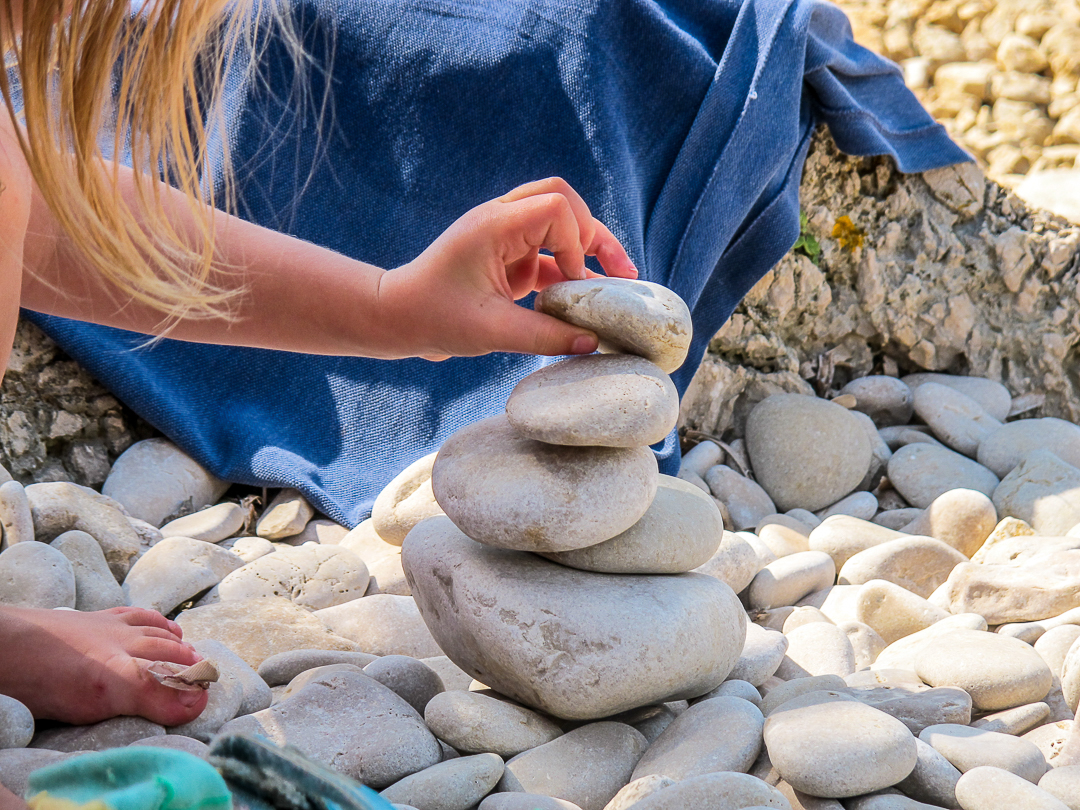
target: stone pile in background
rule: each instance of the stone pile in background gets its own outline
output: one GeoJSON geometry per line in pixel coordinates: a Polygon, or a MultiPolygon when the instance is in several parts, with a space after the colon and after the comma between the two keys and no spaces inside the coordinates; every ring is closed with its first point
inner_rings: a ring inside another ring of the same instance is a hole
{"type": "Polygon", "coordinates": [[[1073,168],[1080,153],[1080,4],[1073,0],[840,0],[839,4],[851,18],[856,41],[900,63],[906,82],[935,118],[944,123],[953,137],[981,161],[992,179],[1011,188],[1020,185],[1027,175],[1047,170],[1073,168]]]}

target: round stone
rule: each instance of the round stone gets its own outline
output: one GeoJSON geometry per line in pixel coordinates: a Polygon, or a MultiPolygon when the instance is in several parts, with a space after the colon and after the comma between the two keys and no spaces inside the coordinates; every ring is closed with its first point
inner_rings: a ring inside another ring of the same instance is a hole
{"type": "Polygon", "coordinates": [[[934,638],[924,644],[915,657],[915,672],[927,683],[933,686],[956,686],[970,693],[975,708],[984,711],[994,711],[1041,701],[1051,689],[1053,676],[1048,666],[1031,646],[1019,640],[991,633],[968,630],[955,630],[934,638]]]}
{"type": "Polygon", "coordinates": [[[975,490],[991,497],[999,482],[995,474],[975,461],[947,448],[926,444],[910,444],[901,448],[894,453],[888,464],[888,478],[908,503],[921,508],[928,508],[937,497],[953,489],[962,488],[975,490]]]}
{"type": "Polygon", "coordinates": [[[433,518],[417,526],[403,544],[403,562],[417,604],[433,636],[451,660],[482,683],[522,703],[566,719],[592,719],[659,702],[696,697],[718,686],[732,669],[744,644],[746,616],[732,590],[712,577],[690,573],[672,576],[594,574],[569,568],[525,553],[492,548],[471,541],[445,518],[433,518]]]}
{"type": "Polygon", "coordinates": [[[986,413],[979,403],[950,387],[931,382],[919,386],[915,392],[915,411],[932,429],[936,437],[949,447],[970,457],[975,457],[981,442],[994,431],[1000,428],[1002,423],[986,413]]]}
{"type": "MultiPolygon", "coordinates": [[[[244,566],[243,560],[233,553],[214,544],[183,537],[169,537],[156,544],[134,564],[124,581],[123,590],[130,605],[168,613],[184,602],[221,582],[227,575],[244,566]]],[[[277,555],[270,555],[265,560],[277,555]]]]}
{"type": "Polygon", "coordinates": [[[962,773],[980,766],[991,766],[1003,769],[1020,776],[1030,782],[1037,783],[1046,771],[1048,766],[1039,749],[1031,742],[1012,735],[958,724],[938,724],[926,727],[919,734],[920,739],[933,747],[962,773]]]}
{"type": "Polygon", "coordinates": [[[358,556],[340,545],[326,545],[306,544],[293,548],[287,548],[259,558],[229,573],[217,587],[218,598],[223,601],[277,596],[289,599],[299,606],[312,610],[326,608],[362,597],[368,587],[369,573],[365,564],[358,556]]]}
{"type": "Polygon", "coordinates": [[[655,283],[617,278],[595,278],[560,282],[546,287],[535,299],[535,310],[594,331],[599,336],[601,352],[634,354],[650,360],[667,373],[675,372],[685,361],[692,336],[692,323],[689,309],[679,296],[667,288],[655,283]]]}
{"type": "Polygon", "coordinates": [[[923,598],[928,598],[948,577],[953,567],[968,560],[962,553],[943,542],[932,538],[911,536],[888,541],[859,552],[848,559],[838,573],[838,584],[862,585],[873,580],[883,580],[894,583],[923,598]]]}
{"type": "Polygon", "coordinates": [[[577,569],[609,573],[674,574],[693,570],[709,561],[718,549],[724,536],[723,518],[713,499],[693,485],[674,477],[660,475],[655,498],[641,519],[631,527],[610,540],[581,549],[544,554],[548,558],[577,569]]]}
{"type": "Polygon", "coordinates": [[[408,656],[388,655],[379,658],[362,669],[364,673],[388,687],[405,700],[422,715],[431,699],[445,690],[444,684],[436,672],[419,660],[408,656]]]}
{"type": "Polygon", "coordinates": [[[432,492],[431,475],[436,454],[432,453],[412,463],[394,478],[378,495],[372,507],[372,527],[385,542],[400,546],[408,532],[421,520],[443,513],[432,492]]]}
{"type": "Polygon", "coordinates": [[[749,606],[756,609],[766,609],[794,604],[809,594],[830,587],[835,581],[835,566],[831,557],[822,551],[804,551],[782,557],[763,567],[755,576],[749,587],[747,598],[749,606]]]}
{"type": "Polygon", "coordinates": [[[83,531],[70,531],[61,535],[50,543],[51,547],[62,553],[71,563],[75,580],[75,610],[94,611],[127,605],[126,597],[120,585],[113,576],[101,547],[93,537],[83,531]]]}
{"type": "Polygon", "coordinates": [[[424,712],[425,722],[435,735],[462,753],[492,752],[508,758],[551,741],[562,735],[562,730],[552,720],[525,707],[474,692],[464,691],[448,691],[435,695],[428,703],[424,712]]]}
{"type": "Polygon", "coordinates": [[[721,810],[751,810],[755,808],[775,808],[779,810],[790,810],[791,806],[781,792],[764,781],[748,774],[728,772],[718,772],[690,778],[655,792],[633,805],[633,810],[721,810]]]}
{"type": "Polygon", "coordinates": [[[1000,810],[1004,808],[1023,808],[1027,810],[1069,810],[1069,806],[1051,794],[1019,776],[1003,769],[990,766],[979,766],[962,775],[956,784],[955,793],[958,804],[965,810],[1000,810]]]}
{"type": "Polygon", "coordinates": [[[432,486],[437,501],[457,527],[474,540],[493,546],[524,551],[556,552],[586,547],[612,538],[631,527],[644,515],[656,493],[659,472],[654,454],[649,448],[565,447],[543,443],[519,436],[503,415],[485,419],[455,433],[442,445],[432,470],[432,486]]]}
{"type": "Polygon", "coordinates": [[[35,721],[30,711],[23,703],[9,696],[0,694],[0,749],[23,748],[29,745],[35,730],[35,721]]]}
{"type": "Polygon", "coordinates": [[[746,424],[747,449],[758,480],[781,512],[797,507],[817,511],[834,503],[858,487],[870,467],[872,450],[864,429],[849,411],[829,401],[797,394],[776,394],[762,401],[751,411],[746,424]]]}
{"type": "Polygon", "coordinates": [[[521,436],[547,443],[578,446],[637,447],[662,442],[677,423],[679,412],[678,392],[668,375],[648,360],[630,355],[590,355],[566,359],[528,375],[515,387],[506,404],[506,416],[521,436]]]}
{"type": "Polygon", "coordinates": [[[917,517],[901,526],[902,531],[908,534],[933,537],[946,543],[970,558],[977,552],[997,525],[997,512],[991,499],[982,492],[962,488],[950,490],[937,497],[928,508],[920,512],[917,517]]]}
{"type": "Polygon", "coordinates": [[[894,785],[909,775],[915,767],[917,756],[915,738],[903,723],[887,714],[846,696],[833,692],[813,692],[788,701],[769,715],[764,727],[764,741],[773,766],[782,778],[797,790],[822,798],[846,798],[868,793],[894,785]]]}
{"type": "Polygon", "coordinates": [[[935,383],[952,388],[979,403],[990,416],[999,421],[1004,421],[1011,409],[1012,397],[1007,388],[999,382],[978,377],[951,375],[936,373],[916,373],[900,379],[913,390],[926,383],[935,383]]]}
{"type": "Polygon", "coordinates": [[[1080,467],[1080,427],[1061,419],[1049,417],[1037,419],[1023,419],[1004,425],[993,432],[979,445],[977,458],[979,462],[1003,478],[1016,467],[1027,453],[1036,449],[1048,449],[1071,466],[1080,467]]]}
{"type": "Polygon", "coordinates": [[[477,755],[452,759],[439,763],[417,773],[407,776],[380,793],[383,798],[396,804],[426,808],[471,808],[494,788],[503,774],[504,764],[501,758],[493,753],[483,753],[477,755]]]}
{"type": "Polygon", "coordinates": [[[911,388],[904,382],[894,377],[879,375],[873,375],[852,380],[839,391],[840,395],[852,394],[856,400],[855,409],[869,416],[878,427],[905,425],[910,419],[913,412],[913,394],[911,388]]]}
{"type": "Polygon", "coordinates": [[[44,543],[30,541],[17,543],[0,553],[0,604],[22,607],[50,609],[60,607],[74,608],[76,603],[76,579],[72,564],[61,552],[44,543]]]}

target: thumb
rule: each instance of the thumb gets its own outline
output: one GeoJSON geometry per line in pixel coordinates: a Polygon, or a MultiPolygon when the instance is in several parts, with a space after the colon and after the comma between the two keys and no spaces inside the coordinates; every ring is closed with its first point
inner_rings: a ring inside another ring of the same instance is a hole
{"type": "Polygon", "coordinates": [[[539,313],[507,301],[493,320],[492,342],[497,346],[496,351],[502,351],[551,356],[579,354],[588,354],[596,351],[598,344],[597,336],[591,331],[572,325],[546,314],[539,313]]]}

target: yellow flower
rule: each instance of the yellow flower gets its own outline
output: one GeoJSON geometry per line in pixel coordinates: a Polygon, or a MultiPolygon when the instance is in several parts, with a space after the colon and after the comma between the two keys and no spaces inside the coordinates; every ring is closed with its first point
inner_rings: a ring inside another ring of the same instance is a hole
{"type": "Polygon", "coordinates": [[[841,247],[852,252],[857,248],[861,248],[864,243],[865,231],[854,224],[849,216],[845,215],[838,218],[832,231],[832,237],[838,240],[841,247]]]}

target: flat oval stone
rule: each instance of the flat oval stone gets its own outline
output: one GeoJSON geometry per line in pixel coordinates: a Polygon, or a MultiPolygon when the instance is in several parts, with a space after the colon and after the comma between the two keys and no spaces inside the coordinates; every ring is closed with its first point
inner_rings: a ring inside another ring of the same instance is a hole
{"type": "Polygon", "coordinates": [[[214,544],[183,537],[170,537],[161,541],[144,554],[132,567],[124,581],[123,589],[130,605],[168,613],[184,602],[219,583],[228,575],[244,565],[243,560],[233,553],[214,544]]]}
{"type": "Polygon", "coordinates": [[[384,788],[411,774],[437,764],[441,758],[441,748],[417,712],[390,689],[364,674],[353,671],[335,671],[315,678],[287,699],[265,710],[233,720],[222,727],[220,734],[239,733],[258,733],[277,745],[291,745],[318,762],[376,789],[384,788]]]}
{"type": "Polygon", "coordinates": [[[356,642],[362,650],[379,656],[402,655],[420,658],[437,656],[444,654],[426,626],[412,597],[384,594],[376,594],[316,611],[313,615],[335,633],[356,642]]]}
{"type": "Polygon", "coordinates": [[[999,514],[1018,518],[1030,524],[1037,534],[1051,537],[1064,535],[1074,526],[1080,523],[1080,469],[1065,462],[1049,450],[1039,449],[1029,452],[1005,477],[991,495],[999,514]]]}
{"type": "Polygon", "coordinates": [[[848,494],[858,486],[870,467],[872,452],[870,443],[862,426],[846,409],[829,401],[796,394],[774,394],[754,407],[746,421],[746,445],[757,479],[781,511],[799,507],[813,511],[829,506],[848,494]]]}
{"type": "Polygon", "coordinates": [[[822,798],[846,798],[868,793],[894,785],[909,775],[916,765],[917,751],[914,735],[897,719],[846,696],[829,692],[814,692],[788,701],[769,715],[764,728],[764,741],[773,765],[782,778],[797,790],[822,798]]]}
{"type": "Polygon", "coordinates": [[[734,697],[717,697],[694,704],[680,715],[653,742],[635,768],[631,778],[636,779],[652,775],[669,777],[677,781],[708,773],[724,771],[746,773],[761,751],[764,719],[759,709],[750,702],[734,697]]]}
{"type": "Polygon", "coordinates": [[[340,545],[327,545],[307,544],[293,548],[287,548],[259,558],[229,573],[216,588],[219,600],[230,600],[269,597],[280,597],[289,599],[299,606],[312,610],[323,609],[362,597],[368,587],[369,575],[367,567],[359,557],[340,545]]]}
{"type": "Polygon", "coordinates": [[[793,605],[808,594],[831,586],[835,579],[835,567],[831,558],[822,551],[805,551],[782,557],[768,564],[758,572],[749,586],[748,603],[752,608],[765,609],[787,605],[793,605]]]}
{"type": "Polygon", "coordinates": [[[500,757],[491,752],[448,760],[406,777],[382,791],[380,796],[393,803],[419,807],[458,808],[472,808],[493,789],[503,775],[504,763],[500,757]]]}
{"type": "Polygon", "coordinates": [[[1039,702],[1021,706],[988,715],[969,724],[974,728],[997,732],[1017,737],[1034,728],[1043,725],[1050,716],[1050,707],[1045,703],[1039,702]]]}
{"type": "Polygon", "coordinates": [[[955,630],[929,640],[915,656],[915,670],[926,683],[935,686],[958,686],[969,693],[976,708],[985,711],[995,711],[1042,700],[1050,690],[1053,680],[1049,667],[1030,646],[1018,640],[990,633],[970,630],[955,630]]]}
{"type": "Polygon", "coordinates": [[[905,425],[912,417],[914,405],[913,392],[909,386],[901,380],[894,377],[879,375],[872,375],[851,380],[840,390],[839,395],[852,394],[856,399],[855,409],[869,416],[878,427],[905,425]]]}
{"type": "Polygon", "coordinates": [[[648,360],[630,355],[588,355],[566,359],[528,375],[515,387],[506,404],[506,417],[520,435],[534,440],[560,445],[622,447],[637,447],[661,442],[676,425],[679,412],[678,392],[668,375],[648,360]]]}
{"type": "Polygon", "coordinates": [[[968,771],[958,781],[956,787],[956,799],[963,810],[1000,810],[1004,808],[1022,808],[1026,810],[1069,810],[1068,806],[1051,794],[1019,776],[1002,769],[990,766],[981,766],[968,771]]]}
{"type": "Polygon", "coordinates": [[[226,502],[211,506],[189,515],[171,521],[160,528],[164,537],[180,536],[212,543],[217,543],[233,535],[243,527],[248,515],[248,511],[236,503],[226,502]]]}
{"type": "Polygon", "coordinates": [[[531,792],[561,798],[574,803],[584,810],[601,810],[630,779],[632,771],[648,746],[646,739],[636,730],[622,723],[606,721],[584,725],[550,742],[514,757],[506,763],[506,771],[498,789],[507,792],[531,792]]]}
{"type": "Polygon", "coordinates": [[[781,633],[763,628],[753,623],[747,623],[746,639],[740,656],[728,678],[740,679],[756,686],[760,686],[775,673],[783,660],[789,645],[787,637],[781,633]]]}
{"type": "Polygon", "coordinates": [[[562,564],[582,570],[609,573],[657,574],[674,574],[693,570],[709,561],[718,548],[724,536],[723,519],[713,499],[691,484],[670,476],[660,475],[655,498],[641,519],[630,528],[613,538],[593,546],[570,551],[549,553],[543,555],[562,564]]]}
{"type": "Polygon", "coordinates": [[[463,753],[493,752],[506,759],[551,741],[562,735],[562,730],[552,720],[525,707],[477,693],[465,691],[447,691],[434,696],[424,710],[425,722],[436,736],[463,753]]]}
{"type": "Polygon", "coordinates": [[[791,810],[791,805],[781,792],[764,781],[748,774],[720,772],[693,777],[657,791],[633,805],[634,810],[739,810],[755,808],[775,808],[779,810],[791,810]]]}
{"type": "Polygon", "coordinates": [[[132,716],[118,716],[98,723],[79,726],[59,726],[43,729],[37,733],[31,743],[31,747],[63,752],[90,751],[98,751],[125,746],[137,740],[166,733],[164,727],[144,718],[132,716]]]}
{"type": "Polygon", "coordinates": [[[939,496],[915,518],[900,529],[907,534],[929,536],[946,543],[970,558],[976,553],[993,531],[998,521],[996,508],[990,498],[982,492],[962,488],[948,491],[939,496]]]}
{"type": "Polygon", "coordinates": [[[864,584],[873,580],[883,580],[894,583],[923,598],[929,597],[937,587],[946,581],[953,567],[968,560],[962,553],[941,541],[932,538],[912,536],[891,540],[860,552],[848,559],[838,573],[837,583],[855,585],[864,584]]]}
{"type": "Polygon", "coordinates": [[[302,533],[314,515],[314,509],[297,489],[285,488],[278,492],[262,514],[256,524],[256,535],[271,540],[286,540],[302,533]]]}
{"type": "Polygon", "coordinates": [[[705,479],[712,494],[726,506],[735,530],[752,529],[765,516],[775,513],[776,507],[766,491],[756,482],[721,464],[711,468],[706,472],[705,479]]]}
{"type": "Polygon", "coordinates": [[[739,593],[748,586],[761,567],[758,556],[752,545],[744,538],[738,534],[725,531],[720,544],[715,553],[703,564],[694,570],[699,573],[715,577],[729,586],[734,592],[739,593]]]}
{"type": "Polygon", "coordinates": [[[874,629],[887,645],[950,616],[948,612],[900,586],[886,580],[870,580],[863,585],[859,592],[856,609],[857,619],[874,629]]]}
{"type": "Polygon", "coordinates": [[[320,667],[338,664],[347,664],[361,669],[376,660],[378,656],[363,652],[326,649],[295,649],[275,654],[262,661],[258,668],[258,673],[267,685],[274,687],[288,684],[297,676],[306,671],[320,667]]]}
{"type": "Polygon", "coordinates": [[[437,673],[421,661],[410,656],[388,655],[380,658],[364,667],[363,672],[391,689],[423,715],[427,705],[433,697],[445,691],[445,686],[437,673]]]}
{"type": "Polygon", "coordinates": [[[596,332],[599,338],[601,352],[632,354],[647,358],[668,374],[678,369],[686,359],[692,335],[692,323],[689,309],[679,296],[666,287],[651,282],[614,278],[596,278],[558,282],[548,286],[536,296],[534,308],[538,311],[596,332]]]}
{"type": "Polygon", "coordinates": [[[969,458],[949,449],[926,444],[911,444],[901,448],[894,453],[888,464],[888,478],[909,504],[923,508],[929,507],[936,498],[948,491],[958,488],[972,489],[992,497],[1000,481],[991,471],[969,458]]]}
{"type": "Polygon", "coordinates": [[[442,445],[432,470],[434,496],[456,526],[472,539],[492,546],[525,551],[555,552],[582,548],[608,540],[633,526],[646,512],[656,493],[659,474],[654,454],[649,448],[565,447],[538,442],[518,435],[503,415],[485,419],[455,433],[442,445]]]}
{"type": "Polygon", "coordinates": [[[436,501],[432,488],[431,479],[432,469],[437,453],[432,453],[410,464],[389,483],[377,496],[372,508],[371,526],[385,542],[399,547],[408,533],[420,520],[444,513],[436,501]]]}
{"type": "Polygon", "coordinates": [[[978,449],[978,461],[1002,478],[1012,471],[1029,452],[1038,449],[1048,450],[1070,465],[1080,468],[1080,427],[1062,419],[1047,417],[1036,419],[1023,419],[1003,425],[983,440],[978,449]]]}
{"type": "Polygon", "coordinates": [[[76,597],[74,607],[81,611],[95,611],[126,605],[127,601],[122,589],[113,576],[103,552],[96,540],[87,533],[79,531],[70,531],[61,535],[50,543],[51,547],[62,553],[71,563],[74,576],[76,597]]]}
{"type": "Polygon", "coordinates": [[[1007,388],[999,382],[979,377],[922,372],[905,376],[900,380],[910,387],[913,391],[925,383],[934,383],[947,386],[978,402],[988,414],[995,419],[1002,422],[1007,418],[1012,406],[1012,397],[1007,388]]]}
{"type": "MultiPolygon", "coordinates": [[[[123,505],[131,515],[158,527],[170,519],[194,512],[217,501],[225,492],[230,484],[212,475],[170,441],[159,437],[136,442],[118,457],[102,487],[102,493],[123,505]]],[[[87,531],[100,541],[100,537],[89,528],[73,526],[87,531]]]]}
{"type": "Polygon", "coordinates": [[[0,695],[0,749],[23,748],[29,745],[34,735],[35,727],[35,721],[29,709],[22,703],[14,698],[4,695],[0,695]]]}
{"type": "Polygon", "coordinates": [[[1048,767],[1039,749],[1029,741],[1013,736],[957,724],[941,724],[927,727],[919,735],[920,739],[932,746],[963,773],[980,766],[993,766],[1013,773],[1032,783],[1037,783],[1048,767]]]}
{"type": "Polygon", "coordinates": [[[897,788],[916,800],[942,807],[956,807],[955,786],[962,774],[949,761],[931,746],[916,738],[918,757],[917,763],[911,774],[897,785],[897,788]]]}
{"type": "Polygon", "coordinates": [[[1039,780],[1038,787],[1052,795],[1068,805],[1073,810],[1080,802],[1080,765],[1052,768],[1039,780]]]}
{"type": "Polygon", "coordinates": [[[176,620],[183,630],[185,642],[196,642],[206,638],[220,641],[256,670],[264,660],[276,654],[296,650],[309,650],[313,648],[324,650],[357,651],[358,645],[333,633],[309,612],[284,599],[276,597],[225,602],[183,611],[176,620]]]}
{"type": "Polygon", "coordinates": [[[53,609],[59,607],[75,608],[76,600],[76,581],[73,566],[64,554],[47,544],[32,541],[18,543],[0,552],[0,604],[18,607],[53,609]]]}
{"type": "Polygon", "coordinates": [[[457,665],[486,685],[522,703],[570,720],[601,718],[644,705],[702,695],[721,684],[740,654],[745,636],[745,615],[732,590],[714,578],[696,574],[668,576],[596,574],[578,571],[524,553],[495,549],[471,541],[444,518],[432,518],[413,529],[403,547],[403,561],[417,604],[434,637],[457,665]]]}
{"type": "Polygon", "coordinates": [[[849,558],[862,551],[880,544],[909,536],[909,535],[854,517],[843,515],[837,515],[829,518],[813,529],[808,537],[808,543],[811,550],[825,552],[833,559],[836,570],[840,570],[849,558]]]}
{"type": "Polygon", "coordinates": [[[827,622],[815,622],[797,627],[785,634],[789,642],[786,658],[782,662],[776,673],[778,677],[788,680],[802,677],[834,674],[842,677],[855,671],[854,651],[846,633],[834,624],[827,622]]]}
{"type": "Polygon", "coordinates": [[[33,541],[35,538],[33,520],[28,498],[22,484],[9,479],[0,485],[0,530],[3,536],[3,547],[8,547],[21,542],[33,541]]]}
{"type": "Polygon", "coordinates": [[[937,383],[930,382],[920,385],[915,392],[915,412],[933,429],[935,436],[948,446],[969,457],[975,458],[981,442],[993,432],[1002,426],[1002,422],[991,417],[978,402],[952,388],[937,383]]]}

